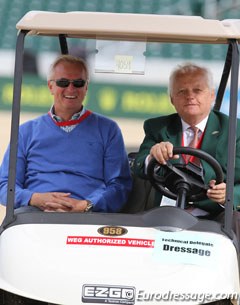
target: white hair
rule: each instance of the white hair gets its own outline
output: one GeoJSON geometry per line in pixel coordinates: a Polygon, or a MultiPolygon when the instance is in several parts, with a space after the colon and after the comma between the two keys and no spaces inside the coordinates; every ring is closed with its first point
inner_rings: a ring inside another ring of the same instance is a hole
{"type": "Polygon", "coordinates": [[[175,81],[178,76],[187,74],[192,73],[199,72],[203,74],[206,78],[209,89],[214,89],[214,84],[212,72],[208,69],[204,67],[202,67],[192,63],[185,63],[181,65],[178,65],[171,73],[169,78],[169,82],[168,91],[169,95],[171,95],[173,87],[173,85],[175,81]]]}

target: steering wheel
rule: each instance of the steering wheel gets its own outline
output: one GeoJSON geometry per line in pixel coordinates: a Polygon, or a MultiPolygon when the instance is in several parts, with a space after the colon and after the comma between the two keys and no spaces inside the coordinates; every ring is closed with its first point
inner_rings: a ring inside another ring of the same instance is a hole
{"type": "MultiPolygon", "coordinates": [[[[205,199],[207,198],[206,192],[209,186],[204,183],[204,176],[202,167],[196,165],[190,162],[186,164],[184,162],[180,164],[174,163],[168,160],[166,165],[159,164],[154,157],[149,163],[147,170],[147,176],[154,188],[162,194],[169,198],[177,200],[180,195],[181,197],[183,193],[188,202],[193,202],[205,199]]],[[[216,184],[223,182],[224,177],[222,169],[220,165],[217,160],[207,153],[199,149],[188,147],[176,147],[172,149],[174,155],[179,154],[190,155],[198,158],[207,162],[214,171],[215,175],[216,184]]]]}

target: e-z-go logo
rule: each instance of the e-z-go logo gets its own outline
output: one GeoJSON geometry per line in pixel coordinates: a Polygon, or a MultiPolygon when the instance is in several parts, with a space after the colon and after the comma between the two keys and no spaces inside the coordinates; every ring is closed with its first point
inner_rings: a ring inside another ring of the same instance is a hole
{"type": "Polygon", "coordinates": [[[135,287],[123,286],[102,285],[88,284],[84,284],[82,290],[82,302],[85,303],[95,303],[114,304],[122,304],[133,305],[135,302],[135,287]]]}

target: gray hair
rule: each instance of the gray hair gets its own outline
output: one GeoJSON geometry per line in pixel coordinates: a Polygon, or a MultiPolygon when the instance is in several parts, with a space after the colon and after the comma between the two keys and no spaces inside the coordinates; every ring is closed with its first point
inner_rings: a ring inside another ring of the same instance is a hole
{"type": "Polygon", "coordinates": [[[179,65],[172,71],[170,75],[169,80],[168,92],[171,97],[174,82],[179,75],[184,75],[190,73],[201,72],[206,78],[209,89],[214,89],[214,84],[212,72],[208,69],[204,67],[199,66],[195,64],[189,63],[184,63],[186,64],[179,65]]]}
{"type": "Polygon", "coordinates": [[[82,58],[77,57],[70,55],[59,55],[51,65],[49,71],[47,79],[50,80],[53,78],[54,71],[56,67],[58,64],[66,62],[67,63],[71,63],[79,66],[85,71],[87,79],[88,82],[89,78],[89,72],[87,64],[82,58]]]}

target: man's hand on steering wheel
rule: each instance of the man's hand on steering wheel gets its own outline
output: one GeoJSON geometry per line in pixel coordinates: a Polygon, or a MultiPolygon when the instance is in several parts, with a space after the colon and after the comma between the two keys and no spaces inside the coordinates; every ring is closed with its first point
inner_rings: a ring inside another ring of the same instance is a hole
{"type": "Polygon", "coordinates": [[[160,164],[166,164],[166,160],[167,161],[170,159],[178,159],[179,157],[179,155],[173,155],[173,144],[169,142],[161,142],[152,146],[151,150],[150,151],[150,157],[152,157],[156,159],[160,164]]]}
{"type": "Polygon", "coordinates": [[[211,180],[209,183],[209,187],[210,187],[207,191],[207,197],[213,201],[214,201],[222,205],[226,204],[225,203],[226,197],[226,183],[224,182],[217,184],[216,185],[216,180],[211,180]]]}
{"type": "Polygon", "coordinates": [[[178,177],[185,180],[185,184],[189,182],[190,189],[192,189],[192,193],[190,193],[189,197],[191,201],[195,201],[203,199],[208,197],[210,199],[220,204],[224,204],[225,200],[226,189],[226,185],[223,181],[223,174],[222,169],[219,163],[210,155],[205,152],[198,149],[194,149],[189,147],[175,147],[174,149],[172,143],[168,142],[163,142],[156,144],[151,148],[149,162],[150,163],[147,170],[149,179],[155,188],[163,194],[168,197],[173,199],[177,198],[175,190],[171,189],[172,185],[172,179],[178,177]],[[193,179],[188,174],[185,168],[183,172],[181,168],[175,167],[169,160],[179,158],[179,154],[185,154],[194,156],[205,161],[211,166],[215,173],[216,180],[209,181],[209,185],[205,185],[199,181],[193,179]],[[160,176],[156,175],[156,168],[162,165],[166,174],[166,175],[160,176]],[[197,190],[197,194],[193,193],[197,190]]]}

